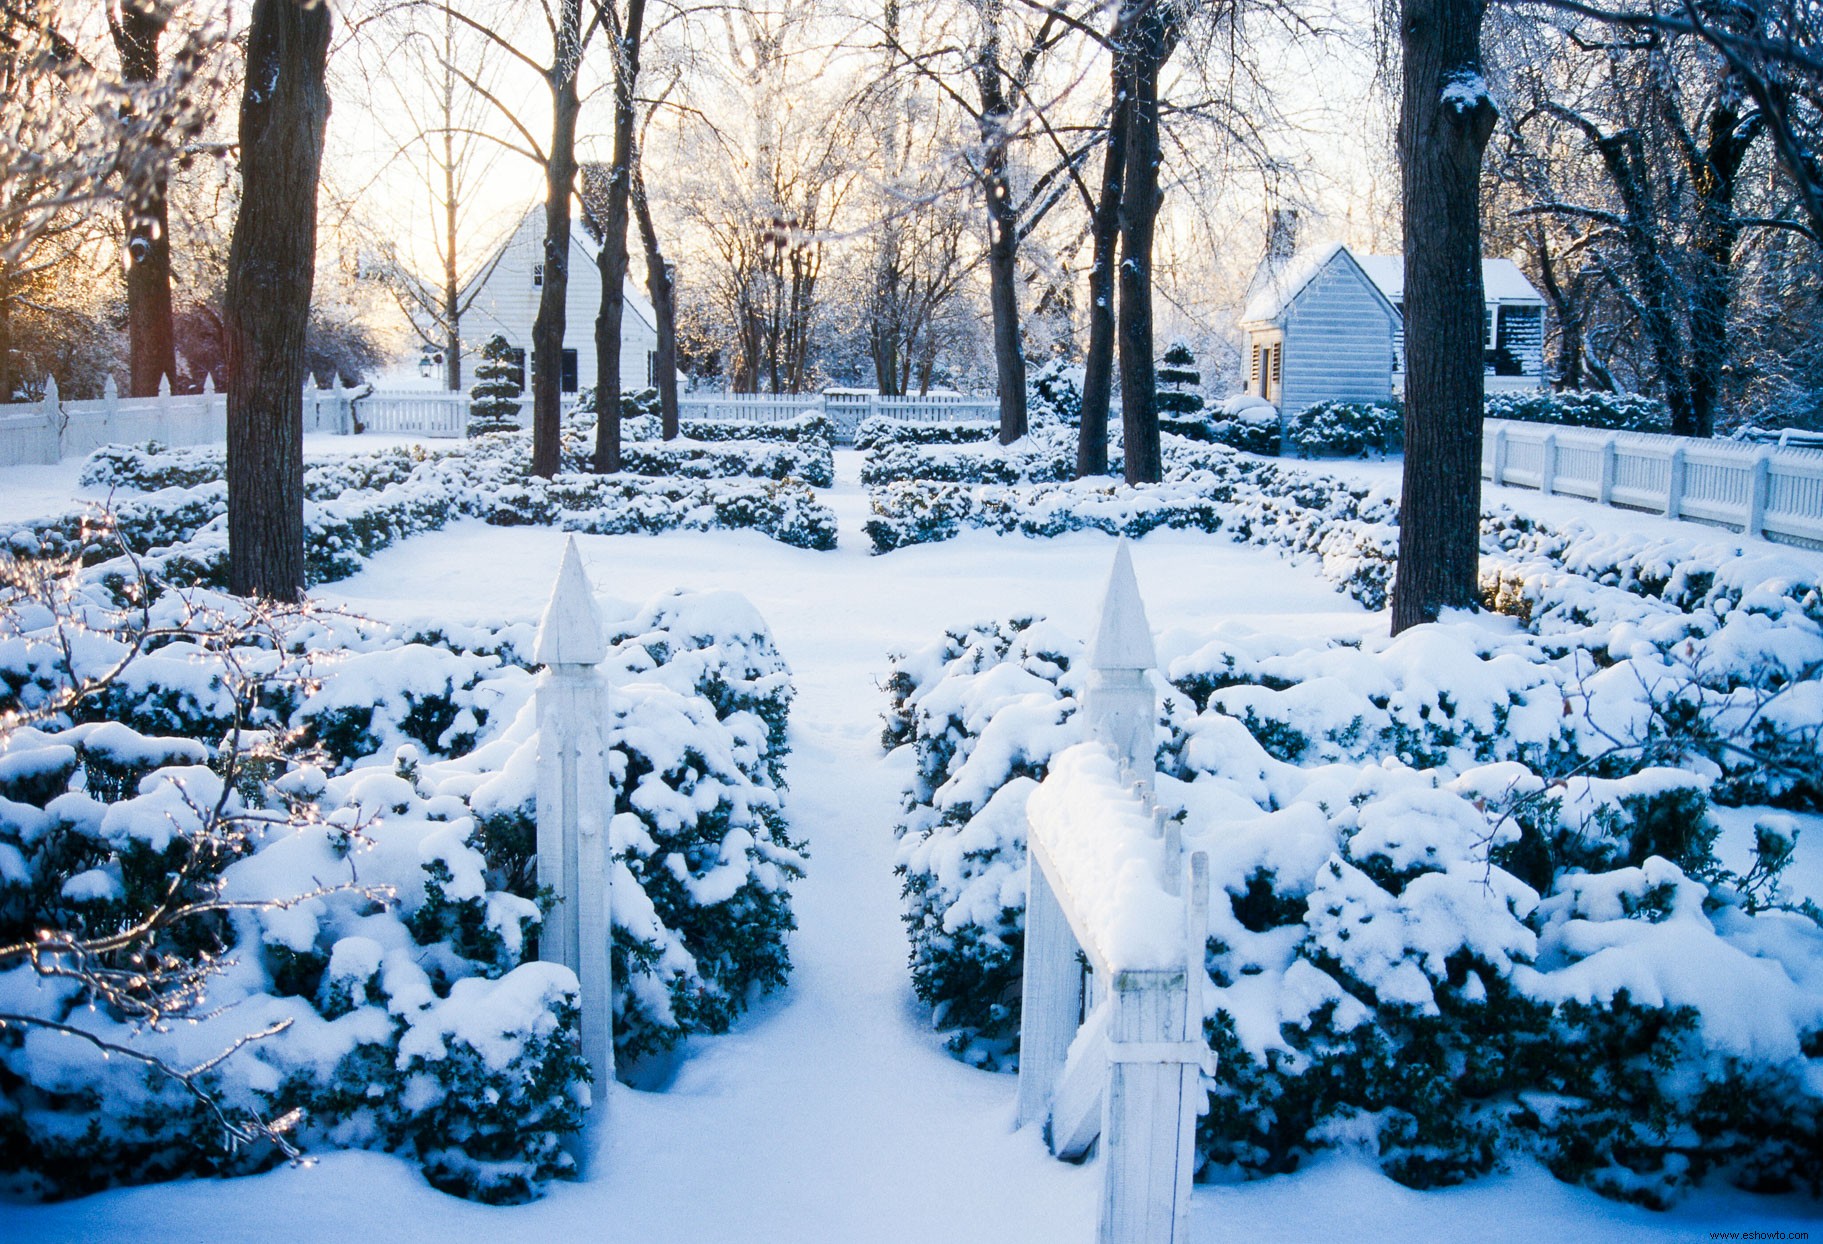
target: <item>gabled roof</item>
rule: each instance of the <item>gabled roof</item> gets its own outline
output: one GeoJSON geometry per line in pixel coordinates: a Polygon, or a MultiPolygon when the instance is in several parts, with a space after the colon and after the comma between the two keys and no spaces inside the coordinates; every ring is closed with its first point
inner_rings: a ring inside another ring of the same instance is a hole
{"type": "MultiPolygon", "coordinates": [[[[1483,258],[1484,298],[1489,302],[1543,302],[1542,296],[1513,261],[1502,258],[1483,258]]],[[[1398,304],[1403,298],[1403,257],[1399,255],[1364,255],[1356,257],[1362,269],[1390,301],[1398,304]]]]}
{"type": "Polygon", "coordinates": [[[1279,320],[1312,281],[1335,263],[1345,264],[1396,320],[1400,314],[1381,287],[1369,274],[1345,244],[1333,242],[1295,254],[1281,266],[1264,265],[1255,279],[1254,287],[1241,316],[1242,324],[1269,323],[1279,320]]]}
{"type": "MultiPolygon", "coordinates": [[[[537,237],[542,225],[544,205],[541,200],[529,206],[516,227],[505,237],[490,256],[462,286],[464,297],[473,286],[489,281],[505,255],[522,236],[537,237]]],[[[623,300],[625,308],[642,321],[647,329],[656,332],[656,313],[647,299],[628,276],[623,283],[623,300]]],[[[578,221],[573,223],[571,234],[571,249],[573,260],[578,258],[594,270],[599,250],[578,221]]]]}

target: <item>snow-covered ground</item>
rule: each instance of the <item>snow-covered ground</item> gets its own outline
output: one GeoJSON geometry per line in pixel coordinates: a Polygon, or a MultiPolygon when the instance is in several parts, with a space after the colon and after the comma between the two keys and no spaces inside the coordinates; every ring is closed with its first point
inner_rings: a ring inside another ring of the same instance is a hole
{"type": "MultiPolygon", "coordinates": [[[[758,606],[795,673],[789,810],[812,855],[807,878],[796,887],[792,982],[724,1037],[691,1043],[660,1092],[615,1091],[594,1175],[522,1208],[489,1208],[433,1192],[408,1163],[369,1153],[329,1154],[309,1166],[231,1182],[188,1182],[122,1190],[52,1206],[0,1206],[0,1238],[19,1241],[250,1239],[717,1241],[1087,1241],[1093,1237],[1099,1169],[1053,1162],[1034,1130],[1012,1130],[1013,1078],[972,1070],[947,1057],[910,992],[891,833],[908,760],[879,751],[887,652],[932,641],[949,625],[1036,613],[1087,635],[1114,544],[1090,533],[1044,541],[974,535],[877,557],[867,555],[858,455],[841,453],[831,501],[842,523],[837,552],[798,551],[751,533],[577,538],[598,592],[638,602],[675,587],[737,590],[758,606]]],[[[1413,1193],[1354,1159],[1326,1158],[1287,1178],[1196,1190],[1194,1232],[1200,1240],[1699,1240],[1721,1231],[1823,1232],[1823,1204],[1705,1191],[1665,1215],[1609,1202],[1529,1168],[1458,1189],[1413,1193]]],[[[1208,630],[1220,621],[1313,638],[1383,632],[1386,615],[1365,612],[1305,566],[1204,534],[1157,532],[1133,546],[1135,568],[1155,630],[1208,630]]],[[[565,537],[556,531],[462,523],[382,552],[363,574],[319,591],[318,598],[387,619],[536,619],[548,595],[565,537]]],[[[0,518],[26,518],[68,504],[77,466],[0,471],[0,518]]],[[[1799,851],[1795,891],[1823,897],[1821,824],[1799,851]]],[[[1529,510],[1537,495],[1503,488],[1489,498],[1529,510]]],[[[1587,519],[1603,511],[1556,499],[1587,519]]]]}

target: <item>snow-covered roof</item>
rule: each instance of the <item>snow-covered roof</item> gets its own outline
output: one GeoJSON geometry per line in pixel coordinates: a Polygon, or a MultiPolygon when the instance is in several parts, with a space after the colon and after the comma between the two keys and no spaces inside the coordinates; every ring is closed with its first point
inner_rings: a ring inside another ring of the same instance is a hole
{"type": "Polygon", "coordinates": [[[1274,321],[1339,252],[1347,249],[1340,243],[1330,243],[1319,247],[1307,249],[1291,256],[1282,266],[1267,264],[1255,278],[1255,283],[1241,316],[1242,323],[1274,321]]]}
{"type": "MultiPolygon", "coordinates": [[[[1275,322],[1313,280],[1339,257],[1354,266],[1395,309],[1401,305],[1403,296],[1403,257],[1399,255],[1358,255],[1342,243],[1332,242],[1298,252],[1279,267],[1263,266],[1240,318],[1243,324],[1275,322]]],[[[1542,296],[1510,259],[1483,259],[1483,278],[1486,301],[1499,303],[1510,302],[1542,303],[1542,296]]]]}
{"type": "Polygon", "coordinates": [[[1397,317],[1398,311],[1384,295],[1379,286],[1362,268],[1356,256],[1343,243],[1333,242],[1297,253],[1281,266],[1265,265],[1256,277],[1252,292],[1242,314],[1242,324],[1276,322],[1310,283],[1331,266],[1339,263],[1353,270],[1365,286],[1384,300],[1389,314],[1397,317]]]}
{"type": "MultiPolygon", "coordinates": [[[[1512,260],[1501,258],[1483,258],[1484,295],[1487,302],[1542,302],[1542,296],[1512,260]]],[[[1399,255],[1361,255],[1355,257],[1361,268],[1391,302],[1399,303],[1403,296],[1403,257],[1399,255]]]]}

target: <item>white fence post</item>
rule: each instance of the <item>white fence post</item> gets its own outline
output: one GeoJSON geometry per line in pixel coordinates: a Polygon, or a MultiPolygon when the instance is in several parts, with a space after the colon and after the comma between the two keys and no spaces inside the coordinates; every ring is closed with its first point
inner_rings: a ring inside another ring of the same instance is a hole
{"type": "Polygon", "coordinates": [[[599,613],[573,537],[567,542],[556,584],[540,625],[533,658],[548,668],[538,688],[537,818],[538,878],[557,893],[557,905],[543,924],[539,957],[571,967],[580,981],[582,1045],[602,1101],[613,1076],[610,861],[608,835],[615,800],[610,772],[608,690],[598,666],[607,653],[599,613]]]}
{"type": "Polygon", "coordinates": [[[1543,436],[1541,443],[1540,476],[1540,493],[1546,496],[1552,495],[1555,490],[1555,480],[1558,465],[1557,444],[1557,436],[1555,431],[1547,431],[1543,436]]]}
{"type": "Polygon", "coordinates": [[[1750,469],[1747,510],[1741,534],[1764,537],[1765,518],[1770,492],[1772,453],[1769,449],[1761,449],[1753,458],[1750,469]]]}
{"type": "Polygon", "coordinates": [[[1602,441],[1596,502],[1605,506],[1611,504],[1618,463],[1618,435],[1610,431],[1602,441]]]}
{"type": "Polygon", "coordinates": [[[1493,433],[1493,444],[1491,482],[1497,486],[1502,485],[1504,481],[1508,452],[1508,432],[1504,426],[1497,426],[1493,433]]]}
{"type": "Polygon", "coordinates": [[[1671,450],[1668,461],[1669,466],[1666,502],[1664,512],[1665,517],[1676,519],[1679,515],[1683,499],[1687,466],[1684,445],[1680,443],[1671,450]]]}
{"type": "Polygon", "coordinates": [[[1156,699],[1149,674],[1157,662],[1151,632],[1133,569],[1128,544],[1124,537],[1119,542],[1103,598],[1099,624],[1091,655],[1089,682],[1084,708],[1092,737],[1102,740],[1150,793],[1152,787],[1155,759],[1156,699]]]}

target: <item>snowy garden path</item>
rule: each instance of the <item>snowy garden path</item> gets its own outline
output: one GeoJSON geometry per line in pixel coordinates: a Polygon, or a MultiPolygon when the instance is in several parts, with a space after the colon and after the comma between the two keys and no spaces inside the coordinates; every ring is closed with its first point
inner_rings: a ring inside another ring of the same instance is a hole
{"type": "MultiPolygon", "coordinates": [[[[1086,1242],[1092,1238],[1099,1171],[1052,1162],[1034,1131],[1012,1132],[1013,1078],[974,1071],[949,1059],[910,992],[890,834],[909,758],[878,750],[886,653],[934,641],[947,625],[1035,612],[1086,635],[1113,546],[1097,534],[1042,541],[977,536],[873,558],[866,553],[857,454],[838,454],[841,547],[834,553],[803,553],[750,534],[578,538],[597,592],[637,603],[677,587],[740,591],[761,610],[795,675],[789,810],[812,855],[808,876],[796,887],[792,982],[724,1037],[691,1043],[664,1092],[615,1091],[598,1173],[526,1207],[492,1209],[434,1193],[406,1163],[371,1153],[330,1154],[312,1166],[229,1183],[192,1182],[118,1191],[55,1207],[0,1207],[0,1238],[10,1241],[299,1239],[678,1242],[1086,1242]]],[[[1707,1193],[1667,1216],[1612,1204],[1533,1170],[1446,1192],[1411,1193],[1354,1160],[1329,1160],[1290,1178],[1195,1193],[1199,1239],[1275,1239],[1700,1240],[1712,1229],[1810,1229],[1803,1206],[1707,1193]]],[[[1135,545],[1135,565],[1156,630],[1237,625],[1317,636],[1382,631],[1384,616],[1366,614],[1305,568],[1203,536],[1158,533],[1135,545]]],[[[536,618],[549,592],[564,537],[553,531],[463,523],[379,555],[367,572],[318,595],[385,618],[536,618]]]]}

